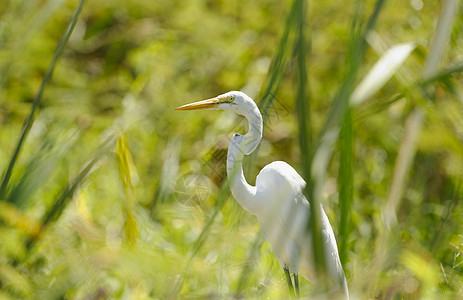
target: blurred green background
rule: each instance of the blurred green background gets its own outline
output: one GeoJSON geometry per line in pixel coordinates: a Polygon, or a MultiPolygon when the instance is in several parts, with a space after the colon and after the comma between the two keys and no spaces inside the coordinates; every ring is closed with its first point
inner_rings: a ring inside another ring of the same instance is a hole
{"type": "MultiPolygon", "coordinates": [[[[263,140],[257,155],[245,161],[247,181],[253,184],[260,168],[275,160],[285,160],[302,174],[295,98],[297,89],[296,29],[287,22],[292,1],[261,0],[249,1],[218,0],[170,1],[93,1],[86,2],[34,115],[34,122],[22,146],[11,176],[0,195],[0,299],[32,298],[37,299],[205,299],[275,299],[288,297],[284,275],[269,246],[260,235],[256,219],[242,209],[224,187],[227,143],[234,132],[244,133],[247,124],[239,117],[227,112],[173,112],[176,106],[240,89],[260,103],[267,89],[271,91],[263,140]],[[278,51],[285,49],[280,69],[274,67],[278,51]],[[280,76],[276,83],[270,79],[273,73],[280,76]],[[288,43],[281,44],[288,29],[288,43]]],[[[463,173],[462,15],[461,6],[454,10],[455,19],[440,14],[455,1],[389,0],[383,5],[375,27],[364,36],[367,46],[354,83],[359,83],[386,49],[397,43],[414,42],[418,46],[391,80],[371,98],[348,112],[352,119],[352,165],[347,173],[338,172],[342,164],[342,142],[337,143],[326,171],[322,203],[335,231],[352,299],[463,299],[463,221],[461,177],[463,173]],[[340,236],[340,182],[351,172],[353,200],[348,205],[347,223],[340,236]],[[444,49],[432,77],[422,75],[438,45],[444,49]],[[388,208],[392,208],[398,219],[391,229],[384,226],[388,208]],[[449,19],[448,38],[440,39],[439,24],[449,19]],[[422,119],[413,118],[418,110],[422,119]]],[[[58,44],[79,2],[74,0],[3,0],[0,6],[0,170],[6,173],[22,130],[58,44]]],[[[307,57],[307,89],[310,96],[311,124],[315,137],[321,131],[352,63],[352,32],[373,13],[375,1],[356,2],[330,1],[308,1],[306,19],[307,57]]],[[[301,279],[303,297],[313,293],[314,285],[301,279]]]]}

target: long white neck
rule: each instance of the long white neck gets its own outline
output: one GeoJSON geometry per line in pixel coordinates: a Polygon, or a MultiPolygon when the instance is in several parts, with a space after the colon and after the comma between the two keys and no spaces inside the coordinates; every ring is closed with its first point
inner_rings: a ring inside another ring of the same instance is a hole
{"type": "Polygon", "coordinates": [[[238,111],[238,113],[244,116],[247,120],[249,124],[249,129],[246,135],[243,136],[244,140],[238,145],[235,144],[233,138],[229,146],[227,158],[227,173],[230,184],[230,188],[234,197],[244,209],[256,215],[260,206],[256,203],[257,199],[255,197],[256,191],[256,187],[248,184],[244,175],[242,164],[243,157],[252,153],[257,147],[262,137],[263,124],[261,115],[256,105],[252,102],[253,106],[251,110],[238,111]]]}

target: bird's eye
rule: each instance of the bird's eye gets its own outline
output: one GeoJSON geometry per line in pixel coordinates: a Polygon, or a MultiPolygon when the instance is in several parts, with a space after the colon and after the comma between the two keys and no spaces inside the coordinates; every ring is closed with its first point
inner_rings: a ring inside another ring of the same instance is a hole
{"type": "Polygon", "coordinates": [[[233,102],[235,98],[233,97],[230,97],[226,98],[223,102],[223,103],[234,104],[233,102]]]}

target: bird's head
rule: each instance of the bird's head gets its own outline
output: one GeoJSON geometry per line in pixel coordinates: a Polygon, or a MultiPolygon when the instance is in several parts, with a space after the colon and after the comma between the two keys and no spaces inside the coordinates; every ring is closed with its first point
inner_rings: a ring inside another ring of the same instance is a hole
{"type": "Polygon", "coordinates": [[[253,100],[248,96],[244,93],[239,91],[231,91],[213,98],[192,103],[188,104],[175,108],[175,110],[226,110],[234,112],[243,115],[247,111],[254,110],[256,106],[253,100]]]}
{"type": "Polygon", "coordinates": [[[238,147],[243,153],[247,155],[254,151],[259,143],[262,136],[263,125],[262,122],[262,117],[257,106],[253,100],[243,92],[237,91],[231,91],[213,98],[192,103],[178,107],[174,110],[228,110],[246,117],[249,124],[249,131],[245,136],[239,135],[235,135],[233,140],[231,142],[230,147],[238,147]]]}

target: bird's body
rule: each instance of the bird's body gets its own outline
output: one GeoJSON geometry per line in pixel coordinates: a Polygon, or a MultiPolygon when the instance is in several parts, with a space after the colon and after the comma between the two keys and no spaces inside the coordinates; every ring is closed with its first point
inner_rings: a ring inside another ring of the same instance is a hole
{"type": "MultiPolygon", "coordinates": [[[[254,151],[260,142],[263,128],[262,117],[254,101],[242,92],[230,92],[214,98],[179,107],[178,110],[206,109],[220,109],[229,110],[244,116],[249,124],[249,129],[246,135],[234,134],[229,145],[227,160],[227,172],[233,196],[245,210],[256,216],[260,227],[265,239],[269,242],[276,257],[283,268],[296,276],[300,274],[310,281],[314,281],[315,268],[311,232],[307,230],[310,217],[310,204],[302,193],[306,184],[302,177],[287,163],[280,161],[273,162],[264,167],[258,175],[255,186],[249,185],[245,179],[242,167],[242,162],[244,155],[248,155],[254,151]]],[[[325,212],[321,208],[321,223],[328,277],[331,282],[333,290],[341,290],[348,298],[347,284],[339,257],[335,237],[325,212]]]]}

